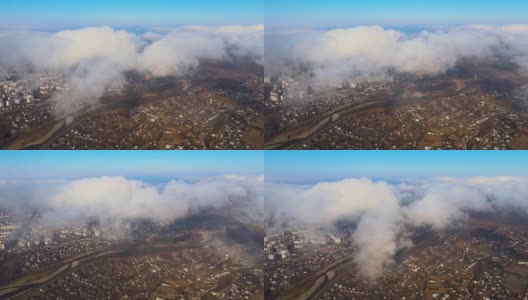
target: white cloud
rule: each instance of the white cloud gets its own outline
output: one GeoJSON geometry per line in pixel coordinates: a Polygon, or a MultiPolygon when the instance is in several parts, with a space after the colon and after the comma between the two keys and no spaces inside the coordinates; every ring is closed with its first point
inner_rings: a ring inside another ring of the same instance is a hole
{"type": "Polygon", "coordinates": [[[402,228],[430,227],[438,231],[462,225],[467,219],[470,212],[523,211],[528,215],[528,177],[483,177],[463,178],[445,177],[412,182],[401,183],[396,185],[364,178],[360,179],[347,179],[336,182],[325,182],[310,186],[303,186],[272,184],[266,186],[266,217],[268,224],[267,231],[277,231],[282,226],[303,226],[307,225],[324,227],[333,226],[338,220],[347,220],[357,223],[353,237],[359,248],[356,260],[362,273],[371,278],[375,278],[381,274],[383,267],[391,263],[393,255],[403,243],[400,235],[402,228]]]}
{"type": "Polygon", "coordinates": [[[19,183],[13,184],[7,183],[0,187],[0,191],[10,197],[3,197],[0,201],[0,206],[8,207],[19,215],[23,215],[26,208],[35,209],[41,212],[41,223],[50,227],[82,222],[95,218],[104,223],[123,224],[131,220],[144,219],[159,222],[169,222],[198,212],[224,208],[232,212],[234,217],[249,218],[254,222],[261,222],[258,217],[262,215],[263,205],[263,184],[261,177],[245,176],[226,176],[222,177],[204,178],[193,182],[171,181],[162,185],[154,185],[140,181],[127,179],[123,177],[109,177],[89,178],[65,182],[54,182],[43,184],[19,183]]]}
{"type": "Polygon", "coordinates": [[[266,36],[266,60],[265,70],[267,75],[285,74],[301,67],[306,68],[314,76],[309,79],[309,86],[337,86],[346,81],[385,80],[390,78],[390,71],[429,74],[433,75],[443,73],[454,67],[457,63],[466,58],[484,59],[501,56],[508,58],[526,71],[528,67],[528,25],[524,24],[496,26],[477,25],[420,32],[415,34],[409,34],[376,26],[364,26],[324,31],[308,31],[288,33],[271,33],[266,36]]]}
{"type": "Polygon", "coordinates": [[[150,71],[156,76],[179,75],[187,75],[197,69],[201,59],[222,60],[238,59],[242,57],[252,59],[258,63],[263,64],[263,26],[232,26],[224,27],[178,28],[167,31],[151,31],[140,35],[121,30],[116,30],[109,27],[94,27],[50,33],[34,32],[24,32],[0,34],[0,72],[12,68],[28,73],[45,70],[65,72],[72,87],[71,93],[56,96],[60,108],[70,109],[77,104],[95,100],[101,96],[106,88],[120,84],[124,81],[123,74],[127,70],[150,71]]]}

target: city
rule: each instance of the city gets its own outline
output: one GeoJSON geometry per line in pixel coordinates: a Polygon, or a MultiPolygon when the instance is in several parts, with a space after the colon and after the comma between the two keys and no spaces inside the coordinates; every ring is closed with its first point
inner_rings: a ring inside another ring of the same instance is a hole
{"type": "MultiPolygon", "coordinates": [[[[222,299],[257,299],[263,289],[262,270],[258,262],[249,258],[259,256],[259,248],[249,244],[238,247],[231,245],[227,236],[235,231],[234,225],[212,231],[196,228],[196,230],[172,231],[169,225],[155,224],[134,224],[127,231],[118,233],[110,238],[96,225],[88,227],[84,224],[66,226],[53,232],[39,230],[35,225],[30,225],[23,232],[11,222],[8,214],[2,213],[0,262],[3,270],[2,274],[0,292],[2,296],[14,299],[50,299],[58,298],[108,299],[136,297],[155,299],[207,298],[222,299]],[[239,251],[247,252],[248,258],[240,259],[238,255],[239,251]]],[[[175,228],[182,224],[170,224],[175,228]]]]}
{"type": "Polygon", "coordinates": [[[426,76],[422,74],[399,74],[389,81],[367,82],[344,86],[334,90],[327,90],[309,95],[302,91],[293,94],[297,89],[290,86],[298,84],[293,78],[269,79],[266,106],[266,149],[385,149],[389,150],[406,149],[449,149],[468,150],[475,149],[492,150],[525,149],[527,134],[526,92],[528,85],[528,78],[513,71],[505,71],[498,65],[470,62],[441,76],[426,76]]]}
{"type": "Polygon", "coordinates": [[[528,1],[524,0],[430,0],[424,1],[344,0],[110,0],[0,0],[0,300],[515,300],[528,300],[528,1]]]}
{"type": "Polygon", "coordinates": [[[264,281],[262,248],[264,236],[262,224],[262,177],[242,174],[246,172],[262,173],[261,154],[251,151],[240,152],[226,151],[164,151],[154,158],[146,151],[78,151],[66,152],[44,151],[27,151],[20,155],[18,151],[7,151],[1,158],[4,171],[13,166],[17,169],[7,177],[3,172],[0,187],[0,298],[5,299],[241,299],[255,300],[263,299],[264,281]],[[153,174],[141,180],[132,178],[137,171],[141,174],[153,174]],[[43,169],[38,166],[43,158],[47,167],[43,169]],[[117,177],[107,175],[117,171],[123,175],[117,177]],[[231,175],[213,175],[218,172],[225,172],[231,175]],[[209,163],[201,167],[197,161],[209,163]],[[18,160],[26,161],[22,167],[18,160]],[[37,174],[39,179],[29,179],[37,174]],[[183,171],[186,175],[176,175],[183,171]]]}
{"type": "Polygon", "coordinates": [[[266,154],[266,208],[264,248],[265,299],[525,299],[528,295],[528,207],[525,175],[501,176],[495,175],[507,170],[516,174],[526,161],[522,151],[512,155],[501,151],[362,151],[272,151],[266,154]],[[304,170],[295,177],[291,176],[297,168],[304,170]]]}
{"type": "MultiPolygon", "coordinates": [[[[277,236],[267,238],[267,246],[264,250],[270,252],[265,267],[266,281],[265,286],[269,299],[455,299],[462,297],[485,299],[522,299],[527,296],[528,269],[527,234],[528,227],[524,224],[506,225],[477,219],[472,221],[468,230],[441,235],[431,231],[413,232],[413,246],[403,250],[397,254],[397,261],[374,282],[361,277],[353,262],[354,254],[357,250],[352,239],[348,238],[346,233],[334,240],[329,233],[326,240],[315,242],[305,238],[303,232],[284,232],[277,236]]],[[[317,234],[324,237],[324,231],[317,234]]]]}
{"type": "Polygon", "coordinates": [[[160,149],[164,150],[183,149],[262,149],[263,116],[262,111],[262,94],[261,67],[249,62],[239,71],[235,65],[229,66],[232,70],[223,70],[221,66],[212,62],[204,65],[196,77],[182,78],[169,77],[153,79],[151,73],[139,74],[130,73],[124,86],[106,90],[100,103],[94,104],[90,103],[76,111],[65,113],[58,111],[57,103],[53,101],[53,94],[67,92],[70,88],[65,75],[42,74],[34,81],[16,79],[18,75],[12,74],[0,83],[0,102],[1,146],[7,149],[64,149],[68,150],[83,149],[160,149]]]}

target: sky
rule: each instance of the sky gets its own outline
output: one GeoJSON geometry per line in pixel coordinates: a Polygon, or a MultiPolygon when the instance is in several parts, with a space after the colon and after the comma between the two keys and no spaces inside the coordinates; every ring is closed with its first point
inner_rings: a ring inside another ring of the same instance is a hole
{"type": "Polygon", "coordinates": [[[221,175],[263,175],[263,151],[257,151],[1,151],[0,156],[0,179],[7,180],[34,179],[38,180],[47,179],[73,179],[90,177],[113,176],[121,176],[129,178],[149,180],[180,179],[221,175]]]}
{"type": "Polygon", "coordinates": [[[528,176],[528,156],[526,151],[265,151],[265,174],[266,182],[281,183],[310,184],[322,181],[333,181],[348,178],[368,177],[372,179],[394,181],[402,179],[412,179],[438,177],[444,176],[457,177],[492,176],[528,176]]]}
{"type": "Polygon", "coordinates": [[[264,18],[263,8],[264,8],[263,0],[200,0],[194,1],[180,0],[80,0],[1,0],[0,5],[0,28],[43,30],[50,30],[104,25],[122,28],[166,27],[182,25],[244,25],[263,24],[264,18]]]}
{"type": "Polygon", "coordinates": [[[374,24],[395,27],[433,26],[438,25],[523,23],[527,23],[528,0],[465,0],[461,1],[451,0],[367,0],[257,0],[253,1],[241,0],[199,0],[195,1],[181,0],[85,0],[78,1],[64,0],[1,0],[0,5],[0,29],[28,29],[53,30],[105,25],[122,28],[167,27],[182,25],[218,25],[233,24],[240,25],[263,24],[265,17],[266,27],[327,28],[374,24]]]}
{"type": "Polygon", "coordinates": [[[378,25],[394,27],[439,26],[470,24],[484,24],[527,23],[528,1],[523,0],[423,0],[291,0],[266,0],[266,28],[280,27],[313,28],[325,29],[336,27],[343,27],[361,25],[378,25]]]}

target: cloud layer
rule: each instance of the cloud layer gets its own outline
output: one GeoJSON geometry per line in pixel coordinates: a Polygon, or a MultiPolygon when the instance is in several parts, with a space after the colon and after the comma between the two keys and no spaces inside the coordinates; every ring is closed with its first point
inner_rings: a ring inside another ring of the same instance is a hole
{"type": "Polygon", "coordinates": [[[365,26],[325,31],[277,32],[266,34],[266,58],[265,71],[268,76],[284,75],[304,69],[310,74],[310,85],[338,86],[345,82],[358,82],[372,80],[385,80],[391,78],[391,72],[408,73],[420,73],[433,75],[443,73],[454,67],[457,63],[466,58],[484,59],[494,57],[506,58],[517,65],[524,71],[528,71],[528,24],[501,26],[470,26],[442,29],[409,34],[376,26],[365,26]]]}
{"type": "Polygon", "coordinates": [[[34,32],[22,32],[0,33],[0,75],[8,70],[13,69],[29,74],[44,71],[65,73],[72,90],[70,94],[56,97],[62,101],[83,102],[100,97],[106,88],[121,86],[124,80],[123,73],[130,70],[135,70],[140,72],[149,71],[155,76],[186,75],[194,71],[202,59],[227,60],[249,58],[262,65],[264,52],[263,38],[264,30],[263,26],[245,26],[199,27],[195,26],[166,30],[151,31],[143,34],[137,34],[108,27],[94,27],[50,33],[34,32]]]}
{"type": "Polygon", "coordinates": [[[225,209],[234,216],[254,222],[262,222],[263,200],[263,177],[229,176],[206,178],[191,182],[171,181],[162,185],[155,185],[122,177],[109,177],[89,178],[71,181],[49,182],[38,184],[26,184],[7,182],[0,185],[0,190],[5,196],[0,199],[0,207],[6,207],[20,218],[28,217],[34,211],[40,212],[39,223],[50,228],[56,228],[62,225],[84,223],[95,218],[114,227],[136,220],[148,220],[167,223],[198,212],[225,209]]]}
{"type": "Polygon", "coordinates": [[[425,181],[401,183],[396,185],[364,178],[358,179],[347,179],[336,182],[325,182],[310,186],[270,184],[266,185],[266,217],[269,231],[275,231],[284,226],[302,226],[331,227],[338,221],[346,220],[357,224],[353,237],[359,248],[356,258],[356,262],[365,276],[374,279],[380,275],[384,267],[391,264],[395,253],[406,241],[401,238],[402,228],[416,228],[425,226],[440,231],[463,224],[471,212],[518,211],[528,214],[528,178],[512,177],[477,177],[473,178],[437,178],[425,181]]]}

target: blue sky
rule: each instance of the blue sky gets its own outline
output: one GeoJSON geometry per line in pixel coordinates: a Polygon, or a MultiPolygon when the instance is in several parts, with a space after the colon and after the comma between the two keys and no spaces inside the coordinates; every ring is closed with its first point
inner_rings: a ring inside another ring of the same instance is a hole
{"type": "Polygon", "coordinates": [[[159,26],[236,24],[240,25],[253,24],[264,24],[264,0],[196,0],[192,1],[182,0],[0,0],[0,27],[3,28],[48,30],[77,27],[106,25],[115,27],[134,28],[159,26]]]}
{"type": "Polygon", "coordinates": [[[337,180],[349,177],[367,177],[377,179],[395,180],[403,178],[425,178],[439,176],[528,176],[528,154],[524,151],[36,151],[35,151],[1,151],[0,156],[0,179],[68,179],[101,176],[120,176],[143,179],[158,179],[186,178],[230,174],[265,175],[268,182],[309,183],[326,180],[337,180]]]}
{"type": "Polygon", "coordinates": [[[270,28],[275,27],[316,28],[326,28],[376,24],[393,27],[434,26],[443,25],[479,24],[528,23],[528,1],[523,0],[377,0],[266,0],[266,26],[270,28]]]}
{"type": "Polygon", "coordinates": [[[131,178],[148,179],[163,179],[182,178],[198,176],[209,176],[230,174],[251,175],[263,175],[263,151],[258,151],[0,151],[0,179],[69,179],[100,176],[123,176],[131,178]]]}
{"type": "Polygon", "coordinates": [[[373,179],[394,180],[406,178],[425,178],[441,176],[467,177],[476,176],[528,176],[528,153],[524,151],[265,151],[265,174],[266,182],[305,183],[314,183],[319,181],[334,180],[355,177],[368,177],[373,179]]]}

